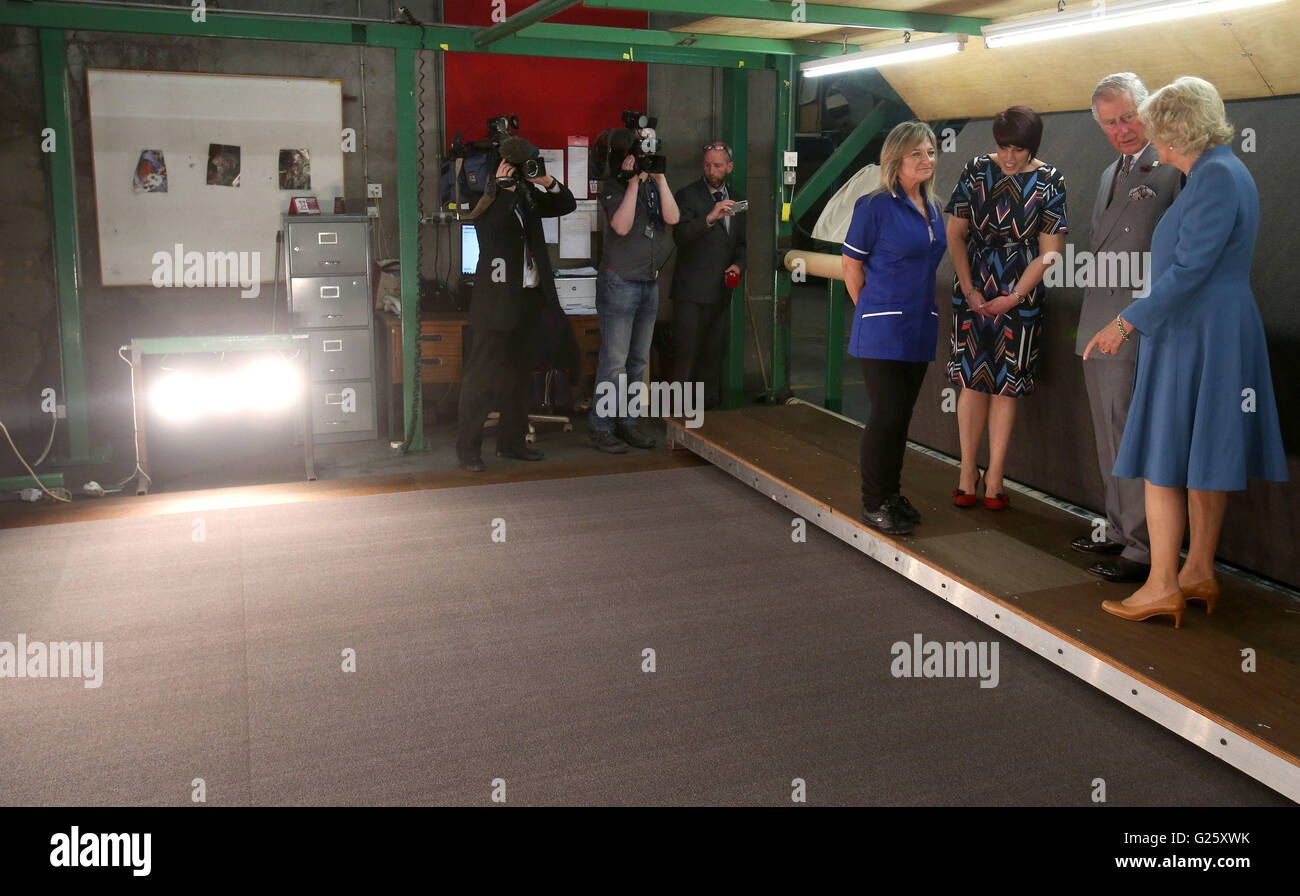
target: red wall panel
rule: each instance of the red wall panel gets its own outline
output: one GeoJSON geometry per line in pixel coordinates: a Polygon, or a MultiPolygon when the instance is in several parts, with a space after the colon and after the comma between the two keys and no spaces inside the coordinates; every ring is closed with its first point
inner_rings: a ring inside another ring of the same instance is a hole
{"type": "MultiPolygon", "coordinates": [[[[642,63],[526,57],[483,53],[447,53],[445,61],[446,85],[446,133],[449,142],[459,131],[467,142],[485,138],[485,119],[500,114],[516,114],[520,121],[519,134],[540,148],[565,148],[568,135],[585,135],[592,138],[604,129],[620,126],[620,114],[624,109],[645,110],[647,98],[646,66],[642,63]]],[[[580,4],[550,19],[546,22],[646,29],[648,16],[642,12],[583,8],[580,4]]],[[[492,0],[445,0],[446,24],[490,26],[493,7],[492,0]]],[[[506,15],[515,15],[532,4],[521,0],[506,0],[506,15]]]]}

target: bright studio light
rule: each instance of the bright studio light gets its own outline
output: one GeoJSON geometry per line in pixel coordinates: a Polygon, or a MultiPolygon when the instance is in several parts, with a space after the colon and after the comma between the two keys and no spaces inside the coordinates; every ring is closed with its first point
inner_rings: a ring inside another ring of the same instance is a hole
{"type": "Polygon", "coordinates": [[[301,381],[297,370],[285,360],[268,359],[256,361],[233,373],[211,374],[206,375],[177,371],[165,373],[150,390],[153,409],[160,415],[177,422],[191,421],[202,415],[226,415],[244,412],[266,413],[284,409],[301,395],[301,381]]]}
{"type": "Polygon", "coordinates": [[[799,70],[807,77],[816,77],[861,69],[874,68],[890,64],[923,60],[956,53],[964,49],[967,38],[966,34],[951,34],[928,39],[855,52],[835,57],[829,57],[802,63],[799,70]]]}
{"type": "Polygon", "coordinates": [[[981,28],[987,48],[1010,46],[1044,40],[1098,33],[1116,29],[1171,21],[1211,13],[1281,2],[1281,0],[1133,0],[1129,2],[1106,3],[1074,11],[1049,13],[981,28]]]}

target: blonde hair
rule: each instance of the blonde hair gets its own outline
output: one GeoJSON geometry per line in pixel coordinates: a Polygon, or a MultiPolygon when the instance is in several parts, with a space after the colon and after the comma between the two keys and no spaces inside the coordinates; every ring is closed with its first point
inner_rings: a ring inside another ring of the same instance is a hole
{"type": "Polygon", "coordinates": [[[1214,146],[1230,143],[1234,135],[1234,129],[1226,119],[1224,104],[1213,84],[1197,77],[1183,76],[1156,91],[1141,104],[1138,111],[1152,141],[1171,144],[1179,151],[1190,156],[1196,156],[1214,146]]]}
{"type": "MultiPolygon", "coordinates": [[[[913,150],[921,146],[928,140],[934,149],[938,150],[938,143],[932,129],[923,122],[912,120],[896,125],[886,138],[881,151],[880,162],[881,171],[880,182],[880,190],[886,191],[894,196],[898,195],[898,174],[905,156],[913,150]]],[[[938,204],[934,186],[934,174],[921,183],[922,194],[927,205],[934,206],[938,204]]]]}

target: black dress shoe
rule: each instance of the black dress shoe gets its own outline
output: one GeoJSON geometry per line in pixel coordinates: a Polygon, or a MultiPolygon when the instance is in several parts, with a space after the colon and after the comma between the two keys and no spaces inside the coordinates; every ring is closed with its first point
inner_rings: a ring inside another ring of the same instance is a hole
{"type": "Polygon", "coordinates": [[[863,508],[862,519],[868,526],[885,534],[896,535],[902,535],[911,534],[915,525],[901,513],[895,503],[887,500],[874,510],[863,508]]]}
{"type": "Polygon", "coordinates": [[[496,454],[497,457],[512,457],[526,461],[541,461],[544,457],[543,453],[532,449],[525,446],[520,447],[498,447],[496,454]]]}
{"type": "Polygon", "coordinates": [[[1077,551],[1090,554],[1103,555],[1116,555],[1122,553],[1124,545],[1108,541],[1095,541],[1089,536],[1082,536],[1071,541],[1071,547],[1077,551]]]}
{"type": "Polygon", "coordinates": [[[921,515],[906,497],[899,494],[895,494],[885,499],[885,504],[892,504],[896,513],[913,526],[920,523],[921,519],[921,515]]]}
{"type": "Polygon", "coordinates": [[[1130,560],[1121,556],[1110,560],[1099,562],[1088,568],[1088,572],[1099,576],[1111,582],[1124,583],[1146,582],[1150,571],[1150,565],[1130,560]]]}
{"type": "Polygon", "coordinates": [[[484,472],[486,468],[481,458],[474,455],[474,457],[460,457],[458,461],[458,466],[462,469],[472,472],[484,472]]]}

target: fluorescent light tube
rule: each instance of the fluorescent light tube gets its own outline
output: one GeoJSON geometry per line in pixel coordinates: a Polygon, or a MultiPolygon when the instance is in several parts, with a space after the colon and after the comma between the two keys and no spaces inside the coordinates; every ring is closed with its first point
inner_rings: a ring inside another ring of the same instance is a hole
{"type": "Polygon", "coordinates": [[[889,64],[922,60],[951,54],[963,49],[967,39],[966,34],[952,34],[905,43],[859,51],[835,57],[828,57],[801,63],[800,68],[805,77],[815,77],[860,69],[875,68],[889,64]]]}
{"type": "Polygon", "coordinates": [[[1282,0],[1130,0],[1130,2],[1108,2],[1071,11],[1049,13],[982,27],[986,47],[995,48],[1051,39],[1098,33],[1115,29],[1171,21],[1200,15],[1280,2],[1282,0]]]}

